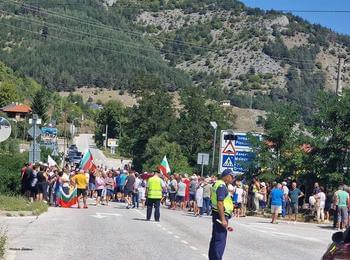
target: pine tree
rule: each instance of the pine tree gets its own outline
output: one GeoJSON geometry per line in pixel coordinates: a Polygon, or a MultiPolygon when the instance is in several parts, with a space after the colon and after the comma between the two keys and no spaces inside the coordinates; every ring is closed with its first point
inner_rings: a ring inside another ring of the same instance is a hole
{"type": "Polygon", "coordinates": [[[45,91],[45,90],[42,89],[36,93],[33,99],[32,106],[32,113],[34,114],[38,114],[39,118],[41,118],[43,123],[47,121],[47,109],[48,105],[47,100],[47,95],[45,91]]]}

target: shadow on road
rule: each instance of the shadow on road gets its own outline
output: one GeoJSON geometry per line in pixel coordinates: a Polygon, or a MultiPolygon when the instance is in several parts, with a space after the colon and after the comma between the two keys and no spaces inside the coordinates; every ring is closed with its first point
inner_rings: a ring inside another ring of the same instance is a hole
{"type": "Polygon", "coordinates": [[[144,218],[132,218],[131,220],[142,221],[147,222],[149,221],[144,218]]]}
{"type": "Polygon", "coordinates": [[[318,227],[322,229],[335,230],[337,230],[332,226],[323,226],[319,225],[318,227]]]}

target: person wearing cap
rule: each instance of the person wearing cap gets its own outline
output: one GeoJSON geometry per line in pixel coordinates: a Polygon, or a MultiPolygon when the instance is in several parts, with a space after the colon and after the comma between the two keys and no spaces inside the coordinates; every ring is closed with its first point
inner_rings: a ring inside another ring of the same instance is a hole
{"type": "Polygon", "coordinates": [[[288,213],[287,210],[289,207],[289,202],[288,198],[289,200],[288,194],[289,196],[289,188],[287,186],[287,182],[285,181],[282,182],[283,197],[282,212],[282,216],[283,218],[286,217],[287,213],[288,213]]]}
{"type": "Polygon", "coordinates": [[[80,200],[82,196],[83,200],[84,208],[88,208],[87,205],[87,193],[88,181],[83,170],[80,170],[78,173],[71,178],[71,181],[76,184],[77,188],[78,204],[78,208],[82,208],[80,206],[80,200]]]}
{"type": "Polygon", "coordinates": [[[212,188],[211,196],[212,210],[212,223],[213,221],[212,235],[210,243],[208,257],[209,255],[209,260],[221,260],[223,256],[226,244],[228,223],[229,218],[231,218],[233,210],[233,203],[232,199],[228,190],[228,185],[233,182],[233,172],[229,169],[225,169],[222,173],[219,180],[216,182],[212,188]]]}
{"type": "Polygon", "coordinates": [[[159,172],[155,172],[153,176],[149,178],[147,184],[146,192],[147,202],[146,200],[147,208],[147,214],[146,218],[148,222],[151,218],[153,206],[155,207],[154,218],[156,222],[160,222],[160,202],[162,198],[162,193],[163,189],[162,180],[159,176],[159,172]]]}

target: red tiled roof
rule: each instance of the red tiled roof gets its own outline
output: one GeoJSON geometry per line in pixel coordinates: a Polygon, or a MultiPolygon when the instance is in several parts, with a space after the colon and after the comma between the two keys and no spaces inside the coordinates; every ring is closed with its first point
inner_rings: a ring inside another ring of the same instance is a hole
{"type": "Polygon", "coordinates": [[[10,104],[0,109],[4,112],[21,113],[29,113],[33,110],[28,106],[23,104],[10,104]]]}

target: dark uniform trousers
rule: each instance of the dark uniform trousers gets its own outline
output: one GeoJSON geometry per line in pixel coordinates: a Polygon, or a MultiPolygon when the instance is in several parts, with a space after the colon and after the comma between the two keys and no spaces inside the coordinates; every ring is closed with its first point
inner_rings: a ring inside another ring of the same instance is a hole
{"type": "MultiPolygon", "coordinates": [[[[210,243],[208,257],[209,255],[209,260],[221,260],[223,256],[226,244],[227,234],[227,229],[222,226],[221,224],[216,221],[216,218],[220,220],[220,216],[217,212],[213,211],[212,214],[212,220],[213,224],[212,233],[212,237],[210,243]]],[[[228,219],[226,216],[226,220],[228,221],[228,219]]]]}
{"type": "Polygon", "coordinates": [[[147,220],[150,220],[151,218],[153,206],[154,206],[155,209],[154,216],[155,221],[159,221],[160,219],[160,200],[162,199],[155,199],[147,198],[146,205],[147,203],[147,220]]]}

